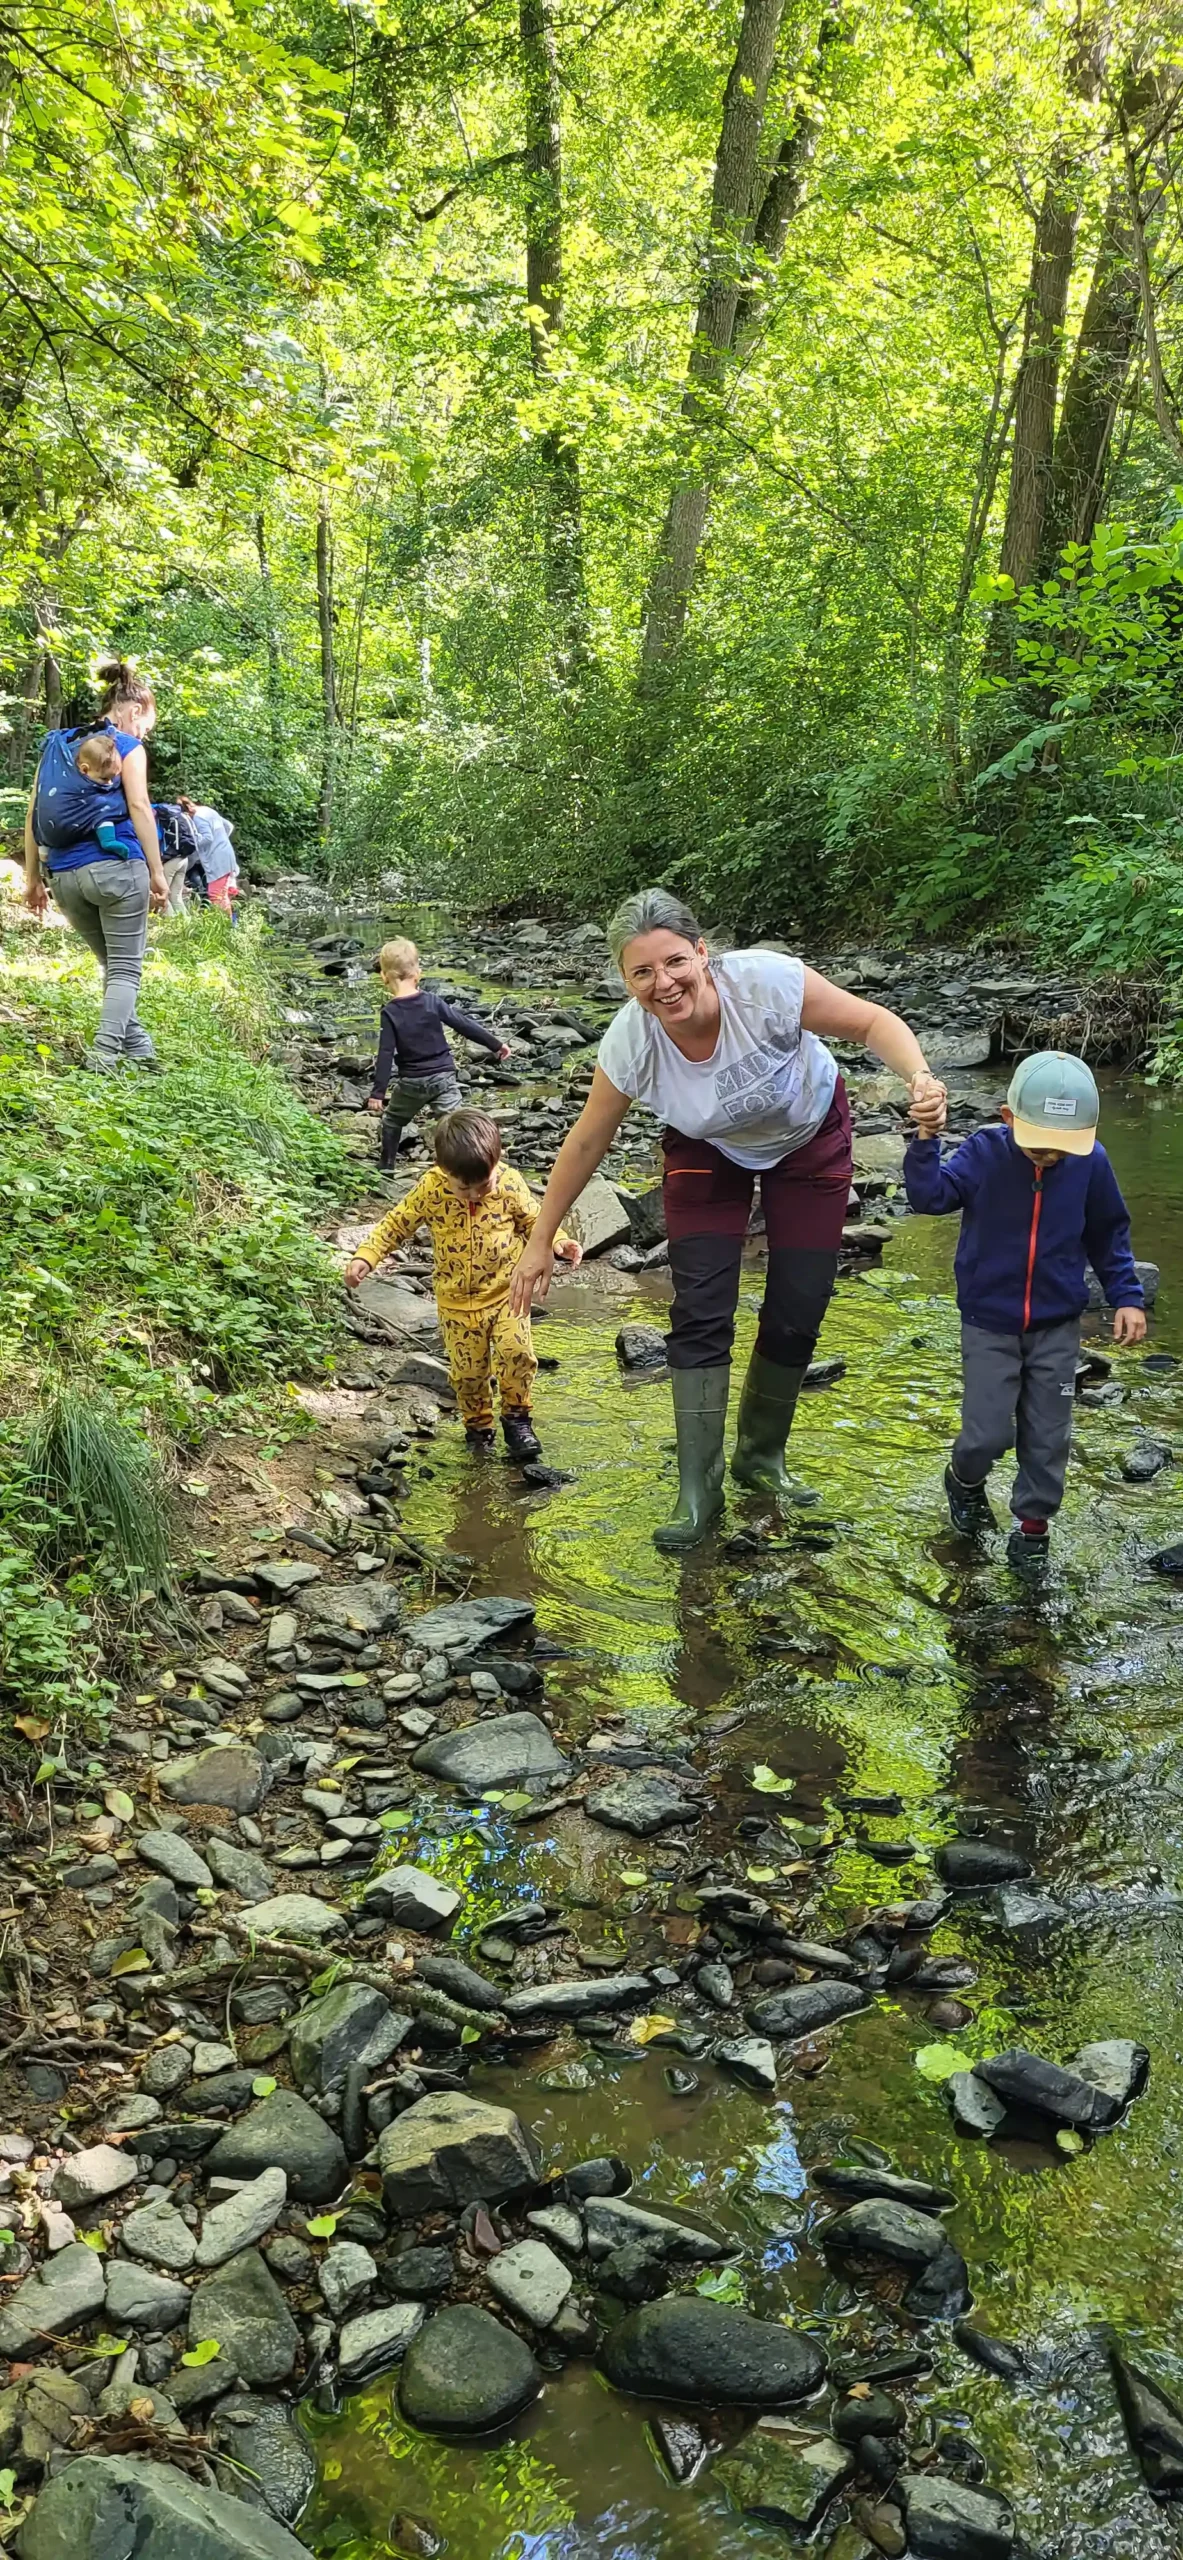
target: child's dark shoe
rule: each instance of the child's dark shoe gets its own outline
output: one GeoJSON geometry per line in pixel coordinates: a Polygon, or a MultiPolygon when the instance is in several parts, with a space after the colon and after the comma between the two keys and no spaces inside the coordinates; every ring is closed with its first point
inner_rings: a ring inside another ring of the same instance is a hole
{"type": "Polygon", "coordinates": [[[1047,1573],[1050,1557],[1050,1536],[1046,1525],[1040,1529],[1027,1528],[1020,1524],[1013,1529],[1007,1543],[1007,1562],[1015,1572],[1032,1581],[1040,1579],[1047,1573]]]}
{"type": "Polygon", "coordinates": [[[996,1525],[984,1485],[967,1486],[958,1479],[952,1467],[948,1466],[945,1471],[944,1484],[952,1526],[959,1534],[969,1537],[979,1536],[996,1525]]]}
{"type": "Polygon", "coordinates": [[[476,1453],[487,1453],[494,1449],[496,1440],[494,1427],[466,1426],[465,1437],[467,1448],[476,1453]]]}
{"type": "Polygon", "coordinates": [[[525,1412],[513,1412],[502,1415],[502,1428],[508,1457],[517,1462],[537,1460],[541,1455],[541,1445],[534,1430],[530,1415],[525,1412]]]}

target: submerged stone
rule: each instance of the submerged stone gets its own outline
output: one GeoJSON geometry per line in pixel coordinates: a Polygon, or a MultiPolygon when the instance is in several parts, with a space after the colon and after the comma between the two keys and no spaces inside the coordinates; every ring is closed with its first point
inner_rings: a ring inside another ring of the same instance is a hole
{"type": "Polygon", "coordinates": [[[649,1837],[665,1829],[701,1818],[702,1806],[686,1797],[678,1787],[665,1778],[637,1775],[618,1778],[587,1796],[585,1810],[589,1818],[611,1828],[620,1829],[638,1837],[649,1837]]]}
{"type": "Polygon", "coordinates": [[[869,2006],[866,1990],[842,1981],[815,1981],[779,1992],[747,2009],[747,2023],[760,2034],[776,2039],[799,2038],[829,2026],[869,2006]]]}
{"type": "Polygon", "coordinates": [[[733,2455],[716,2465],[713,2475],[742,2514],[751,2520],[774,2525],[794,2535],[811,2533],[840,2489],[854,2475],[853,2455],[827,2434],[790,2442],[757,2424],[733,2455]]]}
{"type": "Polygon", "coordinates": [[[1165,2500],[1183,2497],[1183,2413],[1158,2385],[1125,2358],[1116,2345],[1110,2349],[1110,2363],[1128,2436],[1148,2487],[1156,2498],[1165,2500]]]}
{"type": "Polygon", "coordinates": [[[924,2268],[940,2257],[947,2245],[944,2227],[931,2216],[888,2197],[874,2196],[856,2204],[825,2226],[822,2236],[827,2251],[858,2255],[877,2255],[909,2268],[924,2268]]]}
{"type": "Polygon", "coordinates": [[[802,2399],[815,2389],[825,2370],[825,2359],[814,2341],[778,2323],[760,2321],[742,2309],[695,2296],[676,2295],[630,2312],[603,2344],[600,2356],[602,2371],[617,2389],[634,2395],[704,2405],[723,2404],[775,2409],[802,2399]]]}
{"type": "Polygon", "coordinates": [[[955,1890],[975,1890],[1023,1880],[1032,1874],[1030,1862],[1022,1853],[1003,1844],[986,1840],[958,1838],[945,1843],[936,1852],[935,1865],[942,1879],[955,1890]]]}
{"type": "Polygon", "coordinates": [[[423,2326],[407,2351],[400,2378],[398,2397],[400,2413],[412,2425],[441,2436],[482,2435],[509,2422],[535,2399],[541,2387],[541,2373],[524,2340],[480,2306],[466,2303],[444,2308],[423,2326]]]}
{"type": "Polygon", "coordinates": [[[917,2560],[1009,2560],[1014,2546],[1014,2519],[1004,2499],[984,2490],[964,2486],[944,2476],[931,2474],[906,2474],[899,2484],[906,2511],[909,2550],[917,2560]]]}

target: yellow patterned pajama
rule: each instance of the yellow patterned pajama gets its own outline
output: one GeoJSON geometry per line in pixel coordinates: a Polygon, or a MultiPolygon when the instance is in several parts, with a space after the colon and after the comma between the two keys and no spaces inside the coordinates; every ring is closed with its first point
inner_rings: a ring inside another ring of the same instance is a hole
{"type": "Polygon", "coordinates": [[[465,1313],[440,1311],[448,1366],[462,1421],[467,1428],[492,1429],[494,1421],[492,1383],[496,1378],[503,1413],[528,1413],[538,1364],[533,1350],[530,1317],[513,1315],[506,1299],[497,1308],[465,1313]]]}

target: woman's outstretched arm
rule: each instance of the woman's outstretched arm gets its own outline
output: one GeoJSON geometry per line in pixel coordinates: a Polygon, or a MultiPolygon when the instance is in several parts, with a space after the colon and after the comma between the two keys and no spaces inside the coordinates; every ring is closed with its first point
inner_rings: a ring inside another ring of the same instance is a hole
{"type": "Polygon", "coordinates": [[[514,1313],[526,1314],[534,1297],[546,1298],[552,1273],[554,1239],[565,1214],[602,1161],[629,1108],[631,1098],[619,1091],[597,1066],[587,1104],[561,1146],[553,1166],[532,1235],[525,1246],[511,1282],[510,1305],[514,1313]]]}

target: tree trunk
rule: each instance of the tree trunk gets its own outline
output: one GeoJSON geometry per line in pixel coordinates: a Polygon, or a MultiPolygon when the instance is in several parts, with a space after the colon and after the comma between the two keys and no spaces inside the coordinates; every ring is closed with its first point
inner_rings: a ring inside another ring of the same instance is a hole
{"type": "Polygon", "coordinates": [[[283,692],[281,643],[274,588],[266,539],[265,513],[260,508],[255,517],[255,535],[263,602],[267,658],[267,694],[272,762],[278,767],[283,757],[283,692]]]}
{"type": "Polygon", "coordinates": [[[1024,339],[1015,407],[1011,472],[998,570],[1012,579],[1017,590],[1030,582],[1040,561],[1051,481],[1057,394],[1079,208],[1074,194],[1068,194],[1068,167],[1059,164],[1050,175],[1036,224],[1024,339]]]}
{"type": "Polygon", "coordinates": [[[335,665],[332,525],[327,491],[322,491],[318,508],[316,540],[316,566],[322,702],[322,754],[318,828],[322,842],[327,842],[331,831],[335,791],[337,750],[340,721],[335,665]]]}
{"type": "MultiPolygon", "coordinates": [[[[707,449],[730,359],[748,349],[761,324],[765,284],[782,254],[790,224],[803,202],[820,123],[812,101],[800,103],[762,192],[759,165],[767,101],[784,0],[746,0],[736,53],[726,90],[713,185],[705,283],[698,307],[682,405],[683,428],[690,451],[688,469],[671,492],[654,562],[646,608],[641,671],[642,686],[672,657],[682,636],[709,512],[713,464],[707,449]],[[743,276],[749,248],[755,253],[757,276],[743,276]]],[[[843,26],[837,7],[829,0],[817,39],[818,69],[843,26]]]]}
{"type": "Polygon", "coordinates": [[[1054,450],[1038,567],[1044,575],[1050,574],[1065,543],[1088,544],[1100,513],[1112,430],[1141,321],[1139,283],[1124,183],[1115,182],[1106,206],[1090,290],[1066,386],[1054,450]]]}
{"type": "MultiPolygon", "coordinates": [[[[536,382],[549,387],[563,326],[563,198],[561,88],[551,0],[521,0],[519,20],[525,106],[526,223],[526,284],[531,357],[536,382]]],[[[543,432],[537,447],[545,489],[545,586],[557,638],[556,665],[561,680],[570,681],[586,654],[586,611],[579,462],[576,446],[557,424],[543,432]]]]}

